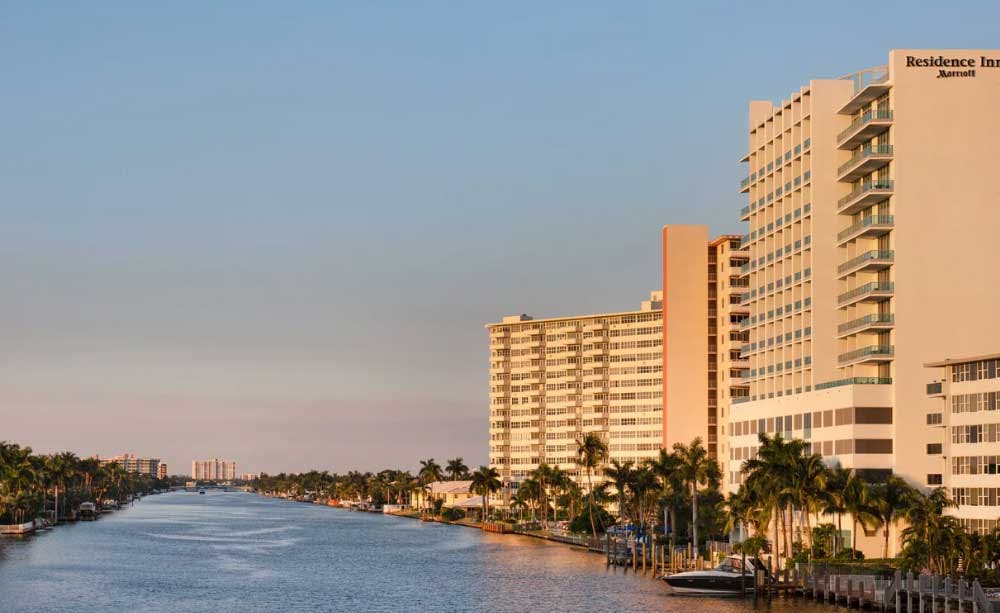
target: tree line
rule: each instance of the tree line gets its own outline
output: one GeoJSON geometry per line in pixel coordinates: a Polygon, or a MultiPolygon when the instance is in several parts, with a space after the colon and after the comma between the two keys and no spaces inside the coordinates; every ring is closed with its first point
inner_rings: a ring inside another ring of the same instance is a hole
{"type": "Polygon", "coordinates": [[[97,458],[80,458],[70,451],[45,455],[33,453],[32,448],[0,440],[0,524],[22,524],[53,511],[57,520],[71,517],[82,502],[94,502],[98,504],[105,499],[124,500],[130,495],[150,493],[154,488],[167,487],[166,482],[159,482],[150,475],[127,472],[118,464],[101,465],[97,458]]]}
{"type": "MultiPolygon", "coordinates": [[[[726,540],[739,534],[742,548],[750,554],[771,553],[779,564],[818,559],[859,560],[858,531],[880,535],[882,558],[889,558],[891,531],[901,527],[901,549],[892,564],[903,568],[947,574],[1000,565],[1000,530],[983,535],[965,532],[957,519],[946,512],[955,505],[943,487],[923,493],[895,475],[879,476],[826,463],[821,455],[810,453],[806,441],[760,434],[758,455],[739,465],[740,486],[727,496],[722,492],[720,468],[699,439],[663,450],[654,458],[639,463],[609,458],[608,447],[598,435],[590,432],[577,441],[576,461],[583,483],[569,471],[542,462],[512,492],[504,491],[496,469],[483,467],[471,472],[460,457],[441,465],[432,458],[421,461],[419,471],[386,470],[376,473],[350,472],[342,475],[313,471],[296,475],[260,476],[259,488],[289,493],[319,492],[344,498],[367,499],[377,503],[406,504],[411,493],[427,489],[433,481],[472,479],[472,492],[483,496],[483,518],[528,520],[549,528],[555,522],[566,522],[571,530],[596,535],[614,525],[639,526],[675,546],[691,544],[697,552],[706,540],[726,540]],[[489,509],[489,499],[497,500],[499,491],[510,498],[489,509]],[[850,528],[850,542],[844,542],[845,521],[850,528]]],[[[423,496],[425,511],[442,512],[430,497],[423,496]]]]}

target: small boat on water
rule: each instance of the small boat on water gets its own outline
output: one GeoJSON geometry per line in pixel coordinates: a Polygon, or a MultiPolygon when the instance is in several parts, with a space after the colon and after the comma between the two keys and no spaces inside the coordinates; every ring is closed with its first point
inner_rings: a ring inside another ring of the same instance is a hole
{"type": "Polygon", "coordinates": [[[670,586],[673,593],[678,594],[707,595],[725,596],[742,594],[744,590],[753,591],[755,573],[757,569],[766,569],[759,559],[745,559],[745,568],[741,556],[729,556],[713,569],[678,573],[671,575],[665,575],[662,579],[670,586]]]}
{"type": "Polygon", "coordinates": [[[79,516],[81,520],[90,521],[97,519],[97,512],[96,505],[92,502],[82,502],[79,507],[79,516]]]}
{"type": "Polygon", "coordinates": [[[201,495],[207,494],[206,493],[206,491],[204,489],[200,489],[198,493],[201,495]]]}

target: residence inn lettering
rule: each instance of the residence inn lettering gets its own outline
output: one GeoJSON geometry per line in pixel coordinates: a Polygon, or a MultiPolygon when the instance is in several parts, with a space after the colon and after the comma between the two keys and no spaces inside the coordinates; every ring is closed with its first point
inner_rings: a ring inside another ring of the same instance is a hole
{"type": "Polygon", "coordinates": [[[978,58],[960,57],[947,57],[939,55],[939,56],[926,57],[906,56],[906,67],[922,67],[938,69],[937,78],[968,77],[976,77],[976,68],[1000,68],[1000,58],[989,58],[982,55],[978,58]]]}

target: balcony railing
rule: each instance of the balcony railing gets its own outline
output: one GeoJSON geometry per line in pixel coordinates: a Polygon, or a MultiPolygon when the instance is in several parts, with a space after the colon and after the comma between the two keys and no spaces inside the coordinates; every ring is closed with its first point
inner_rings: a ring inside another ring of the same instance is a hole
{"type": "Polygon", "coordinates": [[[841,363],[853,362],[863,358],[872,357],[892,357],[894,354],[894,346],[873,345],[851,351],[838,356],[838,361],[841,363]]]}
{"type": "Polygon", "coordinates": [[[893,121],[893,112],[890,110],[873,110],[865,113],[860,117],[853,121],[848,128],[839,133],[837,139],[838,143],[842,143],[864,126],[877,121],[893,121]]]}
{"type": "Polygon", "coordinates": [[[882,144],[880,145],[868,146],[863,148],[848,161],[838,168],[838,176],[842,175],[863,160],[871,158],[888,157],[893,156],[893,146],[888,144],[882,144]]]}
{"type": "Polygon", "coordinates": [[[894,324],[894,314],[879,314],[875,313],[838,325],[838,333],[843,334],[856,330],[872,326],[890,326],[894,324]]]}
{"type": "Polygon", "coordinates": [[[750,212],[751,208],[749,205],[741,208],[740,215],[741,219],[748,216],[750,212]]]}
{"type": "Polygon", "coordinates": [[[863,253],[843,263],[838,266],[838,273],[843,273],[867,262],[874,261],[892,262],[894,258],[894,252],[891,250],[872,250],[863,253]]]}
{"type": "Polygon", "coordinates": [[[815,390],[819,390],[850,385],[883,385],[892,384],[892,379],[887,377],[854,377],[852,378],[843,379],[820,383],[815,386],[815,390]]]}
{"type": "Polygon", "coordinates": [[[875,181],[863,182],[860,186],[838,201],[838,210],[854,201],[868,194],[875,194],[889,192],[893,190],[894,182],[890,179],[880,179],[875,181]]]}
{"type": "Polygon", "coordinates": [[[894,222],[893,215],[871,215],[852,225],[838,234],[838,241],[842,240],[869,226],[892,226],[894,222]]]}
{"type": "Polygon", "coordinates": [[[878,281],[873,281],[865,284],[842,294],[838,296],[838,303],[841,304],[852,301],[854,299],[867,294],[891,294],[894,290],[894,285],[892,282],[878,281]]]}

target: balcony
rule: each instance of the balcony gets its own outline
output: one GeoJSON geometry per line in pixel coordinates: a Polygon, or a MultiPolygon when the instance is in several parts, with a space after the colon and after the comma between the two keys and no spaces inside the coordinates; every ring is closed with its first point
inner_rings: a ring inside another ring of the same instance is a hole
{"type": "Polygon", "coordinates": [[[734,260],[749,260],[750,256],[749,248],[742,247],[738,250],[734,250],[729,253],[729,257],[734,260]]]}
{"type": "Polygon", "coordinates": [[[815,386],[816,391],[820,390],[850,385],[888,385],[893,383],[892,379],[887,377],[854,377],[852,378],[843,379],[820,383],[815,386]]]}
{"type": "Polygon", "coordinates": [[[892,179],[882,179],[863,183],[860,186],[838,201],[838,212],[841,214],[853,214],[871,205],[884,199],[892,194],[894,185],[892,179]]]}
{"type": "Polygon", "coordinates": [[[944,395],[943,388],[943,382],[938,382],[926,384],[926,391],[928,396],[935,397],[939,397],[944,395]]]}
{"type": "Polygon", "coordinates": [[[894,219],[892,215],[872,215],[867,217],[838,233],[838,246],[852,240],[863,237],[869,237],[880,236],[888,233],[893,229],[894,219]]]}
{"type": "Polygon", "coordinates": [[[894,315],[890,314],[881,314],[875,313],[838,325],[838,336],[842,337],[861,332],[891,330],[894,325],[894,315]]]}
{"type": "Polygon", "coordinates": [[[894,155],[893,145],[874,145],[865,147],[847,162],[839,167],[837,180],[851,182],[869,174],[881,167],[887,165],[894,155]]]}
{"type": "Polygon", "coordinates": [[[740,214],[740,220],[745,221],[749,220],[750,210],[751,212],[751,208],[748,204],[747,206],[742,207],[740,214]]]}
{"type": "Polygon", "coordinates": [[[741,181],[740,186],[740,191],[741,193],[749,191],[749,187],[752,181],[750,177],[746,177],[741,181]]]}
{"type": "Polygon", "coordinates": [[[863,253],[843,263],[838,266],[838,276],[843,277],[850,274],[865,271],[872,271],[885,269],[892,265],[894,258],[894,252],[890,250],[872,250],[863,253]]]}
{"type": "Polygon", "coordinates": [[[865,113],[851,123],[849,127],[842,131],[837,138],[838,148],[849,150],[854,148],[885,130],[892,124],[893,114],[892,110],[873,110],[865,113]]]}
{"type": "Polygon", "coordinates": [[[841,366],[853,364],[878,363],[893,360],[894,349],[891,345],[872,345],[851,351],[838,356],[838,361],[841,366]]]}
{"type": "Polygon", "coordinates": [[[854,81],[854,96],[839,110],[839,114],[852,114],[886,93],[892,86],[888,83],[889,75],[888,64],[860,71],[844,78],[854,81]]]}
{"type": "Polygon", "coordinates": [[[860,302],[881,302],[893,296],[894,286],[893,282],[878,281],[874,281],[855,288],[838,296],[838,306],[845,307],[860,302]]]}
{"type": "Polygon", "coordinates": [[[747,359],[735,359],[731,361],[731,368],[736,369],[750,369],[750,361],[747,359]]]}

